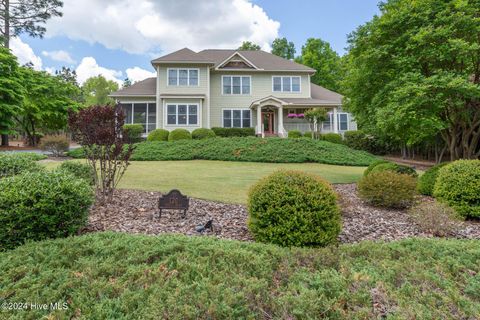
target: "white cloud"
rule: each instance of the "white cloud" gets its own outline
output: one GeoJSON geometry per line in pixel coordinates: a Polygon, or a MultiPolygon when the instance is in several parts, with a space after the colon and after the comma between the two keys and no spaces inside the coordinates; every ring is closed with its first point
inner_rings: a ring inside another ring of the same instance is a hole
{"type": "Polygon", "coordinates": [[[60,50],[56,51],[42,51],[42,55],[46,57],[48,57],[55,61],[67,63],[72,65],[76,63],[76,61],[70,56],[69,52],[68,52],[64,50],[60,50]]]}
{"type": "Polygon", "coordinates": [[[151,72],[147,70],[137,67],[133,67],[135,68],[130,68],[126,69],[126,74],[129,79],[133,82],[137,82],[148,78],[157,76],[155,72],[151,72]]]}
{"type": "Polygon", "coordinates": [[[19,64],[23,65],[28,63],[32,63],[35,70],[42,70],[42,59],[34,53],[33,49],[26,43],[24,43],[19,37],[15,37],[10,39],[10,48],[15,56],[17,56],[19,64]]]}
{"type": "Polygon", "coordinates": [[[269,49],[271,41],[278,36],[280,23],[271,19],[262,8],[248,0],[218,0],[202,1],[180,0],[139,0],[135,1],[123,0],[111,0],[107,1],[99,0],[65,0],[63,9],[64,17],[50,19],[47,26],[47,36],[64,35],[72,39],[86,41],[92,44],[99,43],[110,49],[119,49],[132,53],[149,53],[161,51],[168,52],[186,47],[196,50],[207,48],[234,48],[239,46],[242,41],[248,40],[256,43],[265,49],[269,49]]]}
{"type": "Polygon", "coordinates": [[[84,57],[76,69],[77,79],[80,84],[83,84],[88,78],[93,77],[100,75],[104,76],[108,80],[112,80],[116,82],[120,85],[124,82],[118,78],[122,76],[122,71],[114,70],[99,66],[95,59],[92,57],[84,57]]]}

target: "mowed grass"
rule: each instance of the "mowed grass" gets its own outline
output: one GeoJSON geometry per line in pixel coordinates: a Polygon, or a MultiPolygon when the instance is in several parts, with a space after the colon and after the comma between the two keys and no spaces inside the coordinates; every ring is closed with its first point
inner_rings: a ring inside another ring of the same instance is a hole
{"type": "Polygon", "coordinates": [[[359,244],[334,246],[323,249],[289,249],[271,245],[221,240],[210,237],[164,236],[139,236],[117,233],[96,233],[83,236],[27,244],[11,251],[0,253],[0,302],[6,303],[0,311],[0,319],[473,319],[477,319],[480,314],[480,242],[476,240],[443,240],[411,239],[386,244],[365,242],[359,244]],[[9,302],[47,304],[66,303],[68,308],[57,310],[8,310],[9,302]]]}
{"type": "MultiPolygon", "coordinates": [[[[317,175],[332,183],[349,183],[356,182],[362,175],[366,167],[354,167],[329,165],[314,163],[262,163],[200,160],[190,161],[132,161],[119,185],[119,188],[166,192],[175,188],[187,195],[192,197],[229,203],[246,203],[249,188],[258,180],[278,170],[299,170],[317,175]]],[[[59,163],[49,162],[45,164],[49,168],[55,168],[59,163]]]]}

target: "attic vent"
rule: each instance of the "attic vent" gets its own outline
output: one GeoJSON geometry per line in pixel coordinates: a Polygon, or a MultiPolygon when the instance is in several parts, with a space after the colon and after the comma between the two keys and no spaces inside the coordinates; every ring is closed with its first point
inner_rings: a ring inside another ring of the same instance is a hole
{"type": "Polygon", "coordinates": [[[221,68],[228,69],[254,69],[254,68],[250,66],[243,61],[237,60],[234,60],[230,61],[221,68]]]}

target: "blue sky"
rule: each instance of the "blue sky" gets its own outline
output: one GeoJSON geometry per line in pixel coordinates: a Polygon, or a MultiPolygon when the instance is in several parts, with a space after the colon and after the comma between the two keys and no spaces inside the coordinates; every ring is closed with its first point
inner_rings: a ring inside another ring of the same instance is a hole
{"type": "Polygon", "coordinates": [[[136,81],[152,75],[153,70],[150,64],[150,59],[184,47],[200,50],[206,48],[230,48],[238,46],[242,41],[247,40],[257,43],[267,50],[272,40],[277,37],[284,37],[295,43],[298,55],[305,40],[311,37],[327,40],[340,55],[344,54],[347,43],[347,34],[369,20],[378,13],[377,0],[303,0],[297,1],[277,0],[208,0],[201,1],[179,0],[174,1],[166,0],[64,0],[64,17],[53,19],[47,23],[47,33],[45,39],[34,39],[24,36],[12,42],[12,49],[22,63],[32,61],[37,69],[52,71],[66,65],[77,70],[80,82],[91,76],[101,74],[120,83],[127,76],[136,81]]]}

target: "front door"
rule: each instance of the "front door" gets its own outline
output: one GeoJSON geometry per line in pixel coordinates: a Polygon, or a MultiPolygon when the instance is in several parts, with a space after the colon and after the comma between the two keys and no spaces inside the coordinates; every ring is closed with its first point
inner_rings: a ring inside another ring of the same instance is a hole
{"type": "Polygon", "coordinates": [[[264,133],[267,134],[274,134],[274,113],[272,112],[262,112],[263,125],[264,133]]]}

